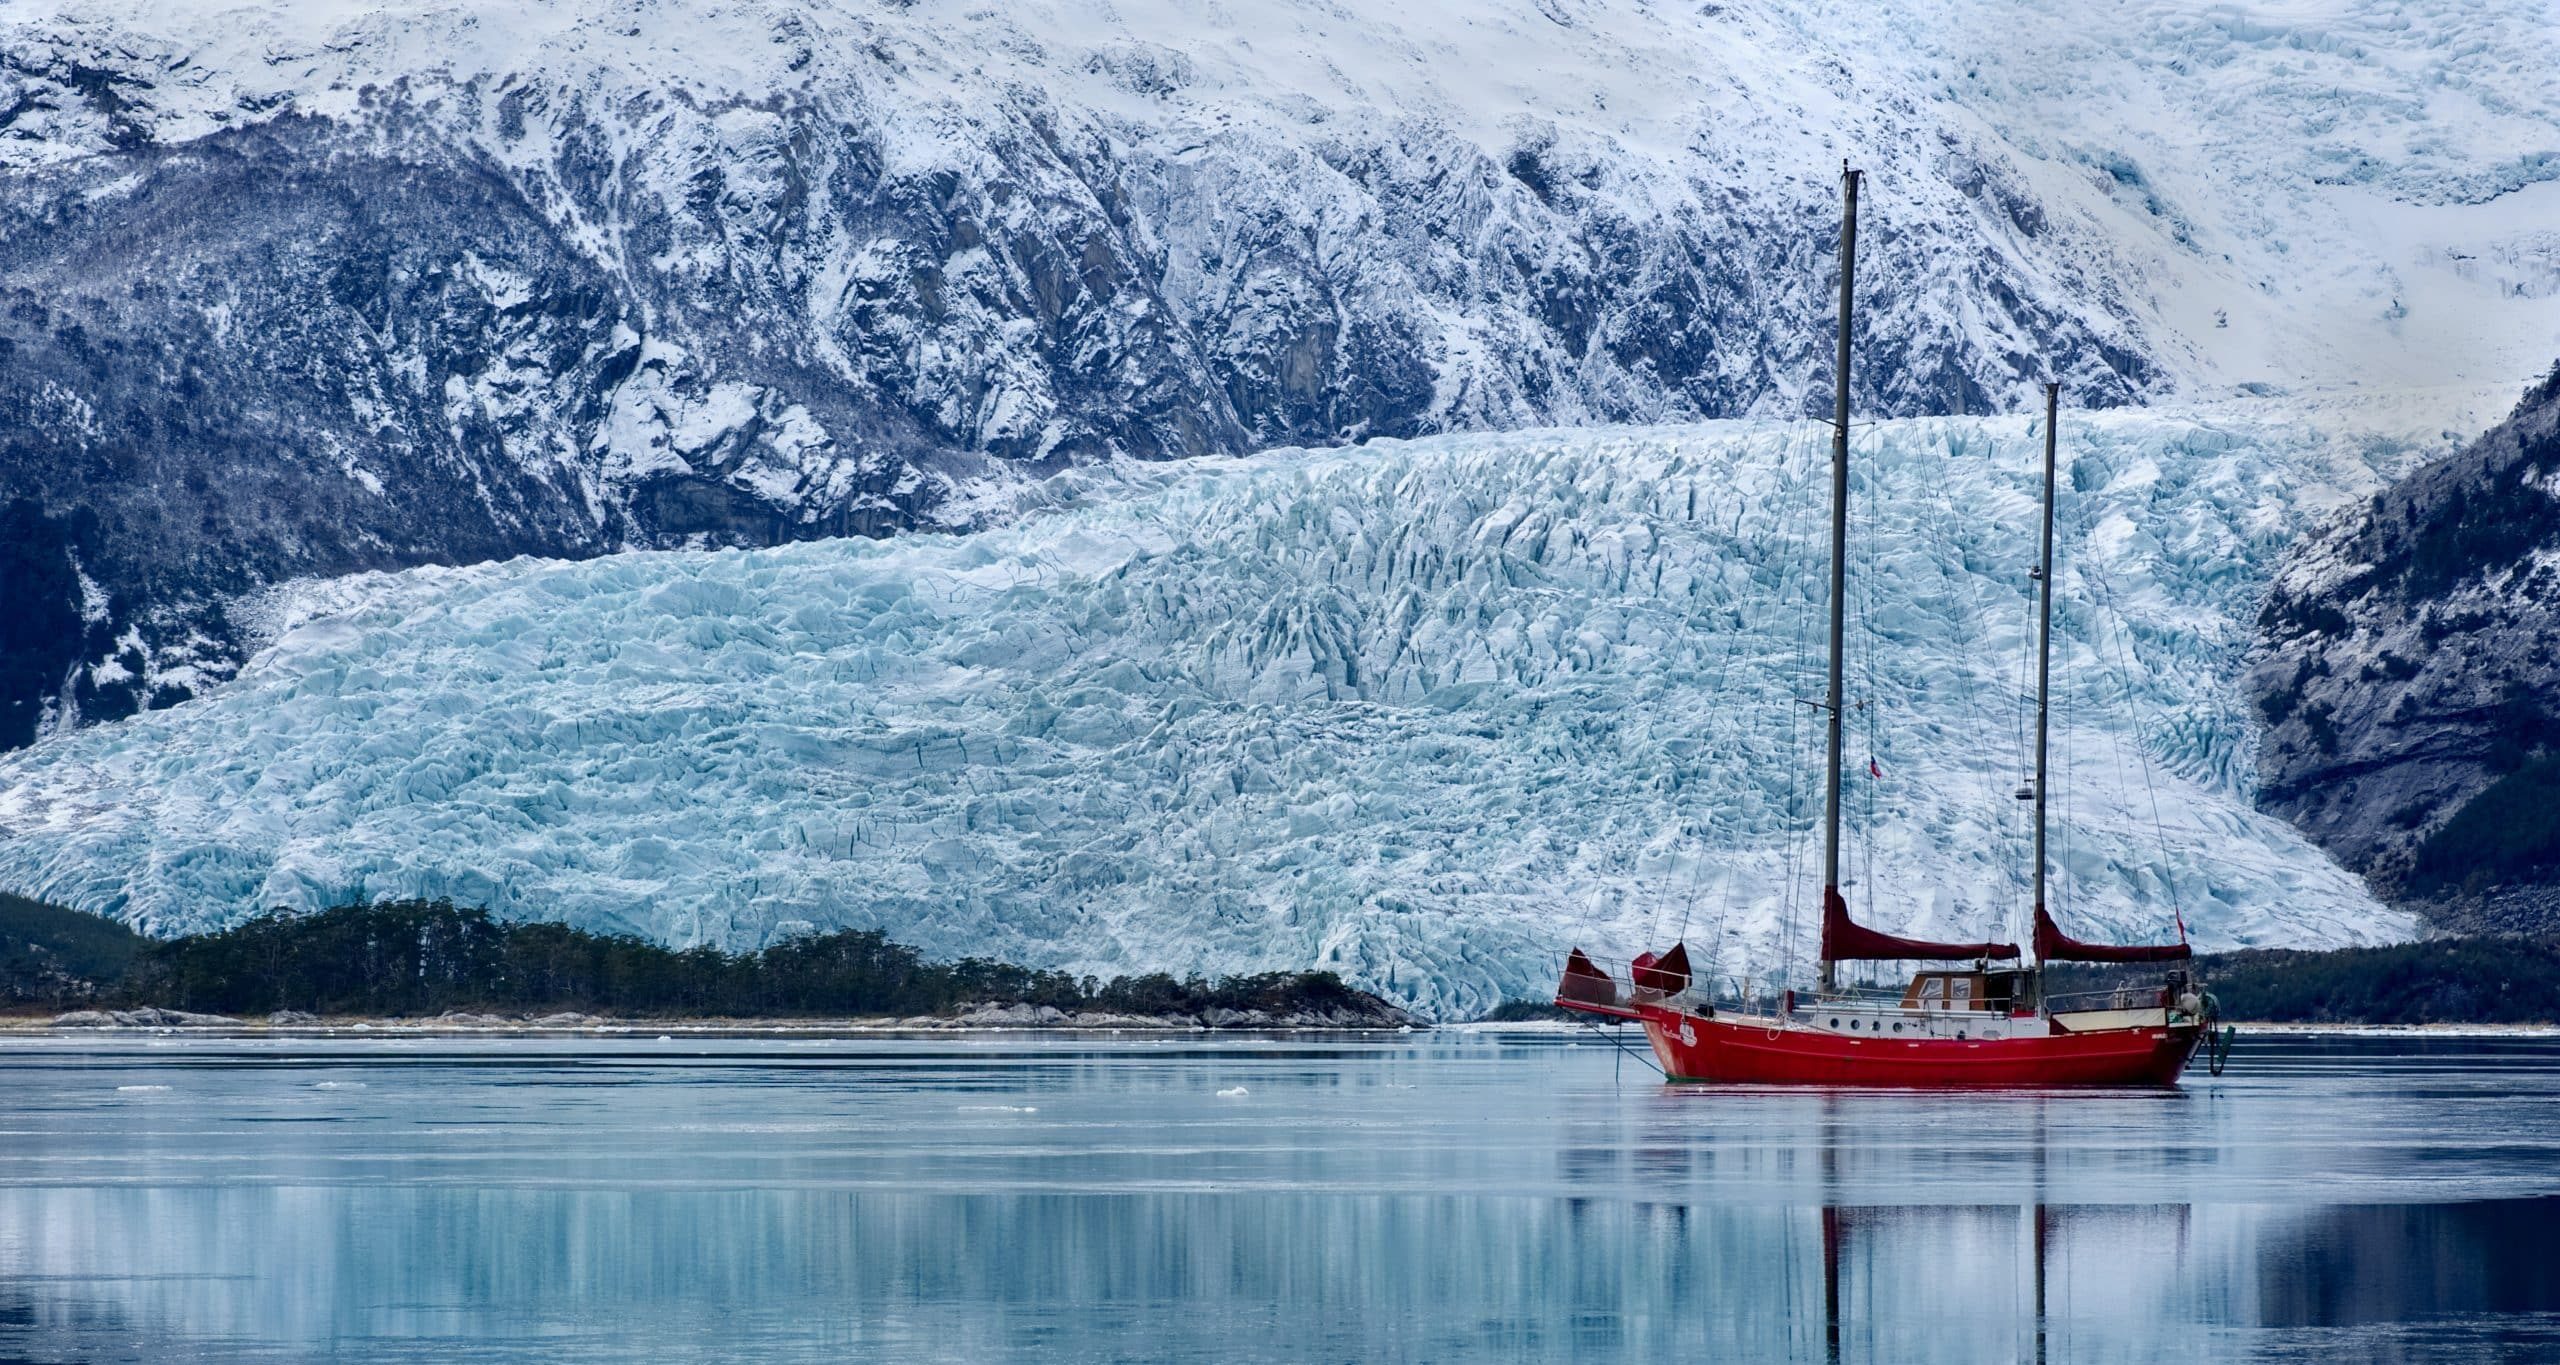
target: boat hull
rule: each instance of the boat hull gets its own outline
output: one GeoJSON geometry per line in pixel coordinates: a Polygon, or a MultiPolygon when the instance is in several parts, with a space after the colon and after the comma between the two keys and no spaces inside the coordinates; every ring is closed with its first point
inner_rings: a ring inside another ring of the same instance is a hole
{"type": "Polygon", "coordinates": [[[2037,1087],[2157,1087],[2174,1085],[2199,1044],[2203,1030],[2193,1022],[2006,1038],[1859,1038],[1743,1017],[1704,1016],[1649,1003],[1635,1009],[1667,1078],[1676,1082],[1924,1088],[2037,1087]]]}

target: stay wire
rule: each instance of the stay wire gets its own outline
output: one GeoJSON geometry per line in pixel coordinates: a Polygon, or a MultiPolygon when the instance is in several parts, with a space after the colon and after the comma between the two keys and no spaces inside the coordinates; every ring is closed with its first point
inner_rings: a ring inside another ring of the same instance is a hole
{"type": "Polygon", "coordinates": [[[2093,586],[2119,631],[2111,636],[2128,707],[2135,729],[2135,748],[2144,780],[2156,840],[2163,866],[2161,874],[2175,913],[2183,924],[2183,906],[2173,869],[2168,866],[2169,849],[2155,781],[2148,740],[2142,734],[2142,708],[2135,688],[2133,667],[2141,662],[2138,638],[2125,611],[2118,604],[2112,587],[2100,574],[2093,586]]]}
{"type": "MultiPolygon", "coordinates": [[[[1986,613],[1983,597],[1983,575],[1975,570],[1974,545],[1957,534],[1968,522],[1958,516],[1950,490],[1967,443],[1960,435],[1951,434],[1942,450],[1946,477],[1928,481],[1936,517],[1919,517],[1921,534],[1934,539],[1938,562],[1952,565],[1966,595],[1954,652],[1965,663],[1953,672],[1966,734],[1997,735],[2001,719],[1973,661],[1980,659],[1986,613]]],[[[1982,763],[1969,763],[1978,785],[1979,798],[1991,802],[1987,822],[2003,851],[2001,884],[2007,893],[1996,917],[2013,932],[2017,919],[2017,908],[2025,886],[2018,806],[1995,759],[1987,774],[1982,763]]]]}

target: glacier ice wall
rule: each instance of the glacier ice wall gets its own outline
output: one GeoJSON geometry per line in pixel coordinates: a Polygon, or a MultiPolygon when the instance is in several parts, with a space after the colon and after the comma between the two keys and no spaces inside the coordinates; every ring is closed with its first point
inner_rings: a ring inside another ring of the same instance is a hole
{"type": "MultiPolygon", "coordinates": [[[[1820,729],[1800,699],[1817,695],[1828,438],[1808,425],[1727,424],[1460,437],[1070,472],[1039,486],[1005,524],[968,534],[428,569],[310,583],[270,599],[272,642],[211,697],[45,742],[0,762],[0,883],[170,933],[359,896],[430,895],[684,943],[754,946],[807,926],[872,925],[939,954],[977,951],[1084,971],[1330,967],[1429,1010],[1459,1013],[1541,987],[1565,943],[1622,951],[1684,934],[1728,973],[1805,967],[1820,729]]],[[[2157,936],[2181,908],[2200,945],[2369,942],[2412,930],[2281,822],[2251,809],[2248,728],[2231,682],[2268,562],[2306,518],[2412,456],[2408,445],[2304,424],[2115,413],[2068,417],[2058,654],[2059,913],[2081,932],[2157,936]]],[[[1904,931],[1980,937],[2021,918],[2028,553],[2040,436],[2016,417],[1891,422],[1859,430],[1855,493],[1849,897],[1873,921],[1904,931]]]]}

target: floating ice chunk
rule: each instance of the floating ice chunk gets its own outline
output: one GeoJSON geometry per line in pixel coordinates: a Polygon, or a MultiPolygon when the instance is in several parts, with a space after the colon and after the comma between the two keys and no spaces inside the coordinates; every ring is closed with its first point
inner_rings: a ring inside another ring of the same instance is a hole
{"type": "Polygon", "coordinates": [[[1224,1098],[1237,1098],[1246,1097],[1249,1093],[1247,1087],[1240,1085],[1216,1091],[1217,1097],[1224,1098]]]}

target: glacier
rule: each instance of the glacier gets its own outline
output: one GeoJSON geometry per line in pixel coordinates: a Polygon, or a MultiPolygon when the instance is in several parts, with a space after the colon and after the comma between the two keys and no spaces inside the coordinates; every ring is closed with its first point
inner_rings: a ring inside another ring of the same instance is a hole
{"type": "MultiPolygon", "coordinates": [[[[1818,695],[1828,435],[1815,424],[1731,421],[1683,427],[1545,430],[1074,469],[1022,487],[988,527],[963,533],[419,569],[290,584],[260,602],[266,641],[231,682],[195,701],[43,741],[0,760],[0,884],[170,934],[365,896],[432,896],[686,944],[752,947],[811,929],[873,926],[935,954],[982,953],[1085,973],[1325,968],[1443,1018],[1544,989],[1564,945],[1621,953],[1684,936],[1719,974],[1785,977],[1810,967],[1820,730],[1802,699],[1818,695]]],[[[2078,932],[2156,939],[2180,912],[2199,946],[2344,944],[2408,937],[2415,925],[2252,801],[2254,739],[2235,681],[2269,563],[2298,532],[2442,447],[2432,403],[2321,420],[2256,408],[2066,414],[2058,608],[2056,910],[2078,932]]],[[[2023,915],[2028,579],[2041,439],[2025,416],[1895,420],[1858,427],[1854,453],[1848,895],[1862,917],[1900,931],[1972,937],[2017,930],[2023,915]]]]}

